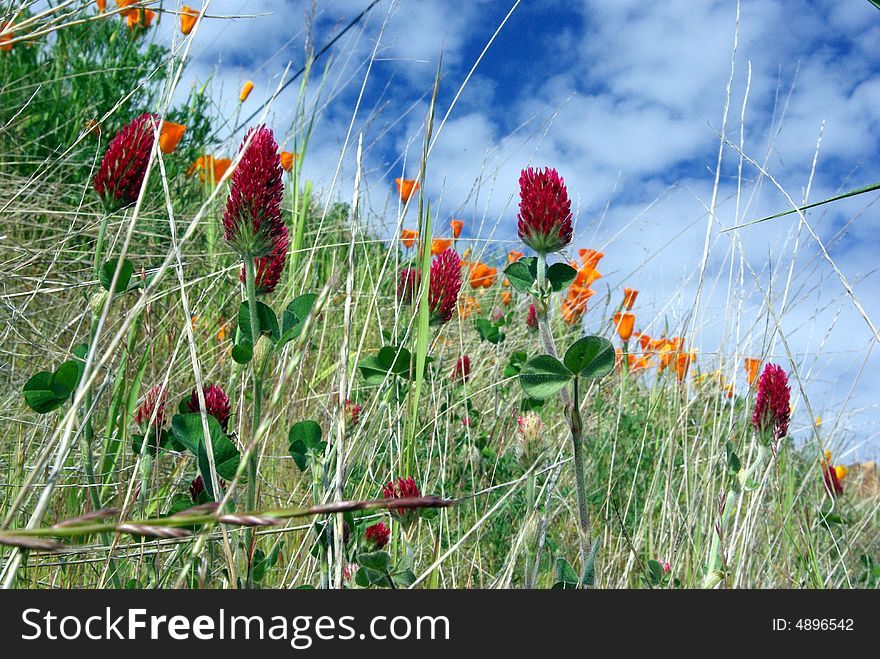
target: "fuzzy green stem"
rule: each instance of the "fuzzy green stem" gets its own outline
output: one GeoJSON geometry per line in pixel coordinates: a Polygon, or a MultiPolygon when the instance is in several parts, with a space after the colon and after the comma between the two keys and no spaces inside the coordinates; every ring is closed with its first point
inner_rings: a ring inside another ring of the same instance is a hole
{"type": "Polygon", "coordinates": [[[718,528],[714,530],[710,553],[710,558],[703,584],[703,588],[713,588],[725,579],[723,572],[722,537],[728,526],[730,519],[738,505],[743,490],[763,463],[769,450],[761,444],[757,443],[757,454],[753,462],[742,476],[736,475],[739,480],[738,487],[732,488],[726,495],[718,528]]]}
{"type": "MultiPolygon", "coordinates": [[[[255,268],[253,258],[247,257],[245,262],[246,290],[249,310],[252,345],[255,350],[257,342],[260,338],[255,283],[255,268]]],[[[251,429],[252,441],[254,440],[261,420],[262,376],[261,366],[252,361],[253,395],[251,429]]],[[[248,454],[247,508],[253,510],[256,506],[257,470],[258,458],[257,447],[253,446],[248,454]]],[[[252,564],[254,537],[253,530],[249,528],[246,534],[247,560],[247,588],[253,588],[253,577],[252,564]]]]}
{"type": "MultiPolygon", "coordinates": [[[[584,466],[582,421],[579,408],[578,379],[574,379],[574,397],[570,396],[566,387],[559,391],[566,410],[571,431],[579,515],[579,546],[581,561],[585,566],[585,547],[589,544],[590,532],[590,523],[587,505],[586,484],[584,466]]],[[[546,255],[539,253],[537,257],[537,293],[535,303],[540,335],[545,352],[554,357],[558,356],[548,318],[548,301],[546,295],[546,255]]]]}

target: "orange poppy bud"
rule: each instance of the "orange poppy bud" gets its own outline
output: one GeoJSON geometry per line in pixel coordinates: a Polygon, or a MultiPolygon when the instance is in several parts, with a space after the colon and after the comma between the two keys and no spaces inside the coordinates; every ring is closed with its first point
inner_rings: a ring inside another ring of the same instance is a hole
{"type": "Polygon", "coordinates": [[[283,169],[288,172],[292,171],[294,161],[300,156],[298,154],[286,151],[281,151],[280,156],[281,164],[283,169]]]}
{"type": "Polygon", "coordinates": [[[185,35],[189,35],[194,27],[199,16],[199,12],[187,6],[183,6],[180,17],[181,19],[181,32],[185,35]]]}
{"type": "Polygon", "coordinates": [[[455,239],[459,238],[464,225],[464,221],[453,219],[450,223],[453,233],[455,239]]]}
{"type": "Polygon", "coordinates": [[[241,91],[240,96],[240,101],[241,103],[245,102],[252,91],[254,87],[254,83],[248,79],[244,85],[241,91]]]}
{"type": "Polygon", "coordinates": [[[156,13],[150,9],[140,8],[136,8],[123,13],[126,17],[128,29],[133,30],[136,28],[141,28],[145,29],[150,27],[153,19],[156,15],[156,13]]]}
{"type": "Polygon", "coordinates": [[[226,336],[227,326],[225,322],[221,322],[220,326],[215,338],[219,342],[225,341],[226,336]]]}
{"type": "Polygon", "coordinates": [[[615,313],[613,317],[615,325],[619,335],[623,341],[628,341],[632,336],[635,318],[634,314],[626,313],[615,313]]]}
{"type": "Polygon", "coordinates": [[[104,13],[106,10],[107,4],[107,0],[97,0],[96,4],[100,13],[104,13]]]}
{"type": "Polygon", "coordinates": [[[756,358],[745,358],[745,368],[749,385],[753,385],[757,378],[761,363],[761,360],[756,358]]]}
{"type": "Polygon", "coordinates": [[[639,291],[634,289],[628,288],[624,288],[624,300],[623,305],[626,310],[631,310],[633,306],[638,295],[639,291]]]}
{"type": "Polygon", "coordinates": [[[183,136],[187,126],[171,122],[165,121],[161,130],[159,142],[160,149],[163,154],[169,154],[173,153],[183,136]]]}
{"type": "Polygon", "coordinates": [[[396,178],[395,180],[400,198],[404,203],[408,202],[411,197],[420,187],[419,181],[400,178],[396,178]]]}
{"type": "Polygon", "coordinates": [[[512,295],[510,292],[506,291],[502,293],[501,299],[502,303],[506,306],[510,305],[512,300],[512,295]]]}
{"type": "Polygon", "coordinates": [[[523,252],[513,250],[508,253],[507,257],[507,261],[510,263],[516,262],[524,256],[523,252]]]}
{"type": "Polygon", "coordinates": [[[452,245],[452,241],[447,239],[436,238],[432,240],[431,249],[431,256],[437,256],[441,254],[452,245]]]}
{"type": "Polygon", "coordinates": [[[413,230],[403,229],[401,232],[401,240],[404,246],[408,249],[413,247],[418,236],[418,232],[413,230]]]}

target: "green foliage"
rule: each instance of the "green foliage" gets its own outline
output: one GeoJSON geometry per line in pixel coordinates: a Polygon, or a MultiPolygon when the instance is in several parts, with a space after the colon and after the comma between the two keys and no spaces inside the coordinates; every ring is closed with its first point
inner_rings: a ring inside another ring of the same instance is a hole
{"type": "Polygon", "coordinates": [[[64,361],[54,372],[46,371],[41,371],[32,376],[25,384],[22,392],[26,403],[32,410],[40,414],[44,414],[54,411],[64,404],[77,387],[82,376],[87,348],[86,344],[80,344],[74,351],[75,359],[64,361]]]}
{"type": "MultiPolygon", "coordinates": [[[[524,257],[510,264],[504,269],[504,273],[515,290],[526,293],[531,291],[537,279],[537,257],[524,257]]],[[[546,277],[550,284],[552,291],[559,292],[573,282],[577,275],[577,271],[569,265],[564,263],[555,263],[548,266],[546,273],[546,277]]]]}
{"type": "Polygon", "coordinates": [[[519,374],[520,383],[524,391],[529,397],[542,400],[552,397],[571,381],[574,375],[564,364],[554,357],[547,355],[540,355],[526,362],[519,374]]]}
{"type": "Polygon", "coordinates": [[[288,436],[289,452],[300,470],[305,471],[309,465],[321,461],[327,445],[322,439],[322,430],[319,424],[312,420],[305,420],[296,423],[290,428],[288,436]]]}
{"type": "Polygon", "coordinates": [[[570,346],[564,356],[564,364],[572,373],[581,377],[592,378],[601,378],[613,371],[615,360],[615,352],[612,344],[606,339],[596,336],[587,336],[580,339],[570,346]]]}
{"type": "MultiPolygon", "coordinates": [[[[200,413],[176,414],[172,419],[172,433],[178,443],[197,458],[199,469],[210,497],[214,500],[214,495],[206,442],[200,413]]],[[[223,431],[217,419],[208,414],[206,418],[216,472],[221,479],[231,480],[235,477],[240,461],[240,455],[237,448],[223,431]]]]}
{"type": "Polygon", "coordinates": [[[121,266],[118,259],[111,259],[104,263],[100,271],[100,282],[102,287],[109,292],[117,269],[120,270],[113,293],[119,293],[125,291],[129,285],[134,269],[133,264],[127,259],[123,259],[121,266]]]}

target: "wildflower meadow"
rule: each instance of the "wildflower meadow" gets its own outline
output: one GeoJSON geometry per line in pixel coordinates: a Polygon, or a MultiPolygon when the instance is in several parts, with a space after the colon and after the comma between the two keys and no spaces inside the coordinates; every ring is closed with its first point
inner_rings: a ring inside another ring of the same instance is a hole
{"type": "MultiPolygon", "coordinates": [[[[463,91],[476,84],[521,3],[507,2],[498,24],[479,35],[478,57],[463,65],[444,52],[417,62],[429,75],[409,108],[381,96],[404,77],[383,56],[384,22],[394,12],[420,12],[407,1],[333,3],[331,28],[318,30],[322,0],[264,14],[244,3],[75,0],[0,2],[0,583],[4,589],[820,589],[876,589],[880,583],[880,491],[876,463],[880,442],[827,421],[852,407],[848,400],[823,405],[830,367],[814,375],[808,355],[824,351],[822,334],[802,352],[785,310],[798,299],[820,307],[814,288],[786,283],[806,249],[870,338],[873,303],[806,227],[795,242],[763,242],[755,261],[738,250],[735,226],[803,226],[841,202],[858,204],[852,215],[876,217],[877,184],[859,169],[830,196],[777,193],[764,213],[706,198],[696,255],[670,232],[630,269],[620,251],[634,251],[641,220],[602,233],[595,229],[606,204],[564,160],[565,150],[511,149],[498,174],[486,166],[466,187],[444,186],[458,171],[436,164],[463,91]],[[304,44],[261,66],[220,60],[207,78],[190,77],[203,30],[229,22],[259,43],[265,21],[278,21],[304,44]],[[671,258],[690,274],[688,293],[669,300],[658,258],[671,258]],[[333,76],[349,57],[358,58],[345,82],[350,104],[341,111],[333,76]],[[496,215],[456,197],[468,191],[506,202],[496,215]],[[701,303],[725,287],[729,301],[697,323],[701,303]],[[350,37],[368,40],[365,58],[341,47],[350,37]],[[730,259],[716,258],[708,237],[721,236],[730,259]],[[718,341],[706,339],[710,321],[726,329],[718,341]],[[366,98],[382,112],[363,120],[366,98]],[[224,67],[240,73],[230,90],[224,67]]],[[[772,162],[751,167],[734,127],[740,112],[720,88],[715,125],[690,128],[708,134],[718,161],[699,173],[717,187],[756,176],[771,187],[772,162]]],[[[460,168],[481,167],[477,148],[458,155],[460,168]]],[[[880,10],[866,13],[880,30],[880,10]]],[[[534,133],[553,134],[552,120],[534,133]]]]}

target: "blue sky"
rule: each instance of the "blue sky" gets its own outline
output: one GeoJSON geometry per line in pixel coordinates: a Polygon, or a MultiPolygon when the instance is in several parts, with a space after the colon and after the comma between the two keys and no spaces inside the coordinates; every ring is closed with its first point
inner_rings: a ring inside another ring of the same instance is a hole
{"type": "MultiPolygon", "coordinates": [[[[795,201],[816,200],[880,180],[880,12],[866,0],[744,0],[741,4],[736,58],[732,58],[738,5],[733,1],[683,0],[655,3],[631,0],[524,0],[516,10],[471,79],[439,135],[430,161],[426,188],[440,219],[463,218],[477,249],[506,250],[515,238],[515,194],[519,169],[530,164],[555,166],[567,180],[577,213],[576,247],[596,247],[606,252],[598,291],[640,288],[637,325],[649,333],[688,332],[706,371],[719,364],[742,385],[742,356],[764,354],[797,372],[814,412],[823,416],[822,437],[833,437],[845,459],[880,454],[876,341],[865,318],[880,325],[880,278],[876,271],[879,225],[877,192],[811,212],[806,218],[834,265],[796,215],[730,234],[719,230],[788,207],[785,196],[730,146],[725,149],[712,220],[708,217],[729,80],[728,139],[764,168],[795,201]],[[697,312],[691,316],[709,226],[707,267],[697,312]],[[841,276],[851,285],[855,300],[846,291],[841,276]]],[[[439,113],[443,114],[513,1],[382,0],[362,25],[338,42],[322,96],[327,99],[304,170],[327,198],[348,200],[354,171],[353,147],[342,148],[372,50],[380,45],[353,127],[365,136],[365,196],[371,223],[388,236],[396,230],[398,208],[392,190],[395,176],[416,174],[428,96],[442,48],[444,61],[439,113]]],[[[286,64],[301,65],[307,0],[214,0],[210,14],[251,18],[205,20],[197,37],[181,92],[211,76],[220,113],[235,113],[240,85],[250,77],[257,85],[243,112],[248,115],[277,85],[286,64]]],[[[367,4],[366,0],[316,0],[315,42],[321,45],[367,4]]],[[[269,121],[282,140],[289,137],[297,84],[274,104],[269,121]]],[[[808,408],[797,392],[795,434],[807,438],[808,408]]],[[[155,36],[166,43],[181,39],[172,16],[166,16],[155,36]]],[[[603,329],[599,309],[585,321],[589,331],[603,329]]],[[[226,149],[232,151],[239,136],[230,136],[226,149]]]]}

